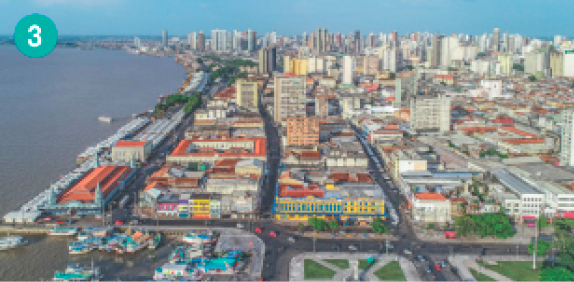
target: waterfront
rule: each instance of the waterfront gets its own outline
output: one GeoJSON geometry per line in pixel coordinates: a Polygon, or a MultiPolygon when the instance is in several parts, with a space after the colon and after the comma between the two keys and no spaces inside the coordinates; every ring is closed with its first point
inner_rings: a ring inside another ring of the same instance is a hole
{"type": "Polygon", "coordinates": [[[36,195],[74,167],[76,156],[90,146],[109,136],[126,123],[130,115],[153,108],[158,96],[177,89],[185,76],[185,69],[170,58],[160,58],[130,55],[121,51],[62,49],[57,49],[47,57],[40,59],[29,59],[20,54],[14,46],[0,46],[0,61],[3,66],[0,70],[0,133],[0,177],[3,181],[0,191],[0,215],[13,210],[36,195]],[[111,116],[119,121],[110,124],[98,122],[97,117],[101,115],[111,116]]]}
{"type": "Polygon", "coordinates": [[[154,251],[150,250],[145,250],[136,254],[118,255],[114,253],[94,252],[83,255],[68,255],[68,243],[76,239],[73,237],[58,237],[41,235],[25,236],[29,242],[28,246],[0,252],[0,280],[22,280],[35,281],[51,279],[56,271],[63,271],[68,263],[80,263],[90,266],[93,260],[95,266],[99,267],[104,275],[103,280],[147,280],[151,278],[156,265],[160,265],[166,261],[173,247],[174,238],[168,239],[164,238],[160,248],[154,251]]]}

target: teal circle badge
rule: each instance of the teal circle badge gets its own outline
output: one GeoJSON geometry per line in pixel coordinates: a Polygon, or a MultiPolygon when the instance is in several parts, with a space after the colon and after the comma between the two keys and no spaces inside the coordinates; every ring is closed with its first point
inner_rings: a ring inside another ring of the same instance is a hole
{"type": "Polygon", "coordinates": [[[26,56],[30,58],[41,58],[51,53],[54,49],[57,43],[58,33],[56,26],[52,20],[46,16],[38,14],[31,14],[21,19],[16,26],[14,36],[15,43],[19,51],[26,56]]]}

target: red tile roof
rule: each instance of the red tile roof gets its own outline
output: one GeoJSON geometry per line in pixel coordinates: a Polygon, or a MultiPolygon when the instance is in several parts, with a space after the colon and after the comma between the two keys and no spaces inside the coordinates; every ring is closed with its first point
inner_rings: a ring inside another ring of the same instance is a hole
{"type": "Polygon", "coordinates": [[[116,143],[115,147],[144,147],[146,143],[146,141],[125,141],[121,140],[116,143]]]}
{"type": "Polygon", "coordinates": [[[89,171],[77,182],[70,187],[58,197],[57,202],[60,204],[64,204],[70,201],[79,201],[85,203],[93,202],[97,184],[100,183],[100,190],[105,198],[116,189],[120,181],[127,177],[133,169],[127,166],[103,166],[96,168],[89,171]]]}
{"type": "Polygon", "coordinates": [[[441,194],[435,193],[419,193],[415,194],[415,197],[421,200],[446,200],[446,197],[441,194]]]}

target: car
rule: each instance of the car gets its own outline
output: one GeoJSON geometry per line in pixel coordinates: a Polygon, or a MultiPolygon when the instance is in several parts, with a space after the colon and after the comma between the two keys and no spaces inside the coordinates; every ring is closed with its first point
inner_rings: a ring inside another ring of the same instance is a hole
{"type": "Polygon", "coordinates": [[[358,249],[359,249],[357,245],[353,244],[348,246],[349,250],[354,251],[358,251],[358,249]]]}
{"type": "Polygon", "coordinates": [[[83,216],[84,215],[78,214],[77,214],[72,217],[75,219],[81,219],[83,216]]]}
{"type": "Polygon", "coordinates": [[[115,223],[115,225],[123,225],[123,222],[119,220],[116,220],[115,223]]]}
{"type": "Polygon", "coordinates": [[[425,265],[425,267],[424,268],[427,273],[431,273],[432,271],[430,267],[428,266],[430,265],[425,265]]]}
{"type": "Polygon", "coordinates": [[[437,271],[442,271],[442,266],[439,264],[435,264],[434,267],[437,271]]]}
{"type": "Polygon", "coordinates": [[[270,231],[269,235],[272,237],[277,237],[277,233],[274,231],[270,231]]]}
{"type": "Polygon", "coordinates": [[[65,223],[62,221],[58,221],[54,223],[57,225],[62,225],[65,223]]]}
{"type": "Polygon", "coordinates": [[[340,244],[333,244],[332,247],[333,250],[340,250],[341,246],[340,244]]]}
{"type": "Polygon", "coordinates": [[[394,245],[391,243],[389,243],[386,245],[387,249],[391,250],[394,249],[394,245]]]}
{"type": "Polygon", "coordinates": [[[288,240],[289,242],[294,243],[296,242],[296,238],[292,237],[289,237],[288,240]]]}
{"type": "Polygon", "coordinates": [[[449,265],[449,263],[448,262],[443,260],[444,261],[439,262],[439,265],[443,268],[448,267],[449,265]]]}
{"type": "Polygon", "coordinates": [[[408,255],[412,255],[412,252],[408,249],[405,248],[403,251],[404,254],[408,255]]]}
{"type": "Polygon", "coordinates": [[[237,225],[237,228],[244,228],[244,225],[240,223],[237,223],[236,227],[237,225]]]}
{"type": "Polygon", "coordinates": [[[421,255],[417,255],[417,259],[422,262],[426,262],[425,258],[421,255]]]}

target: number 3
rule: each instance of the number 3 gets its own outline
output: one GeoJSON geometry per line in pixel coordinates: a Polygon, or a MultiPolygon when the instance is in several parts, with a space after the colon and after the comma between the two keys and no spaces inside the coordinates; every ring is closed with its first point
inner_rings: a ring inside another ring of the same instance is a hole
{"type": "Polygon", "coordinates": [[[38,32],[32,36],[38,39],[37,40],[36,43],[35,41],[34,43],[32,39],[28,39],[28,44],[32,47],[37,47],[41,45],[41,36],[40,38],[41,28],[37,25],[32,25],[28,30],[28,32],[31,32],[35,30],[38,32]]]}

